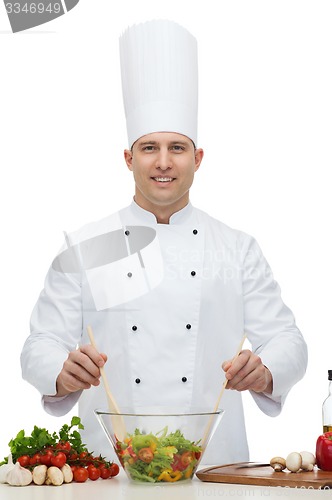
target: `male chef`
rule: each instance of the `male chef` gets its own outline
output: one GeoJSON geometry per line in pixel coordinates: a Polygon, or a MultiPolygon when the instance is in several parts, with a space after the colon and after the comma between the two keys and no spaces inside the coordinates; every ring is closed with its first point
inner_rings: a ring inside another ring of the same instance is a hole
{"type": "Polygon", "coordinates": [[[184,28],[170,21],[158,20],[136,25],[126,30],[120,39],[121,74],[128,135],[128,147],[124,154],[126,165],[134,176],[135,192],[131,205],[100,221],[91,223],[66,237],[66,243],[52,264],[31,318],[31,333],[24,345],[21,357],[23,376],[41,392],[44,409],[52,415],[65,415],[77,403],[84,426],[83,441],[96,452],[110,457],[110,447],[93,413],[93,409],[107,407],[104,389],[100,381],[100,367],[104,366],[111,388],[119,407],[175,406],[187,411],[193,406],[213,410],[225,377],[229,381],[221,403],[226,414],[205,455],[205,463],[230,463],[249,460],[241,392],[248,389],[261,411],[272,416],[279,414],[289,390],[304,375],[307,362],[306,345],[290,311],[280,298],[280,290],[258,245],[251,236],[229,227],[196,208],[189,202],[189,190],[203,158],[203,150],[197,147],[197,47],[195,38],[184,28]],[[245,349],[231,362],[245,332],[252,349],[245,349]],[[92,326],[98,350],[89,344],[87,325],[92,326]]]}

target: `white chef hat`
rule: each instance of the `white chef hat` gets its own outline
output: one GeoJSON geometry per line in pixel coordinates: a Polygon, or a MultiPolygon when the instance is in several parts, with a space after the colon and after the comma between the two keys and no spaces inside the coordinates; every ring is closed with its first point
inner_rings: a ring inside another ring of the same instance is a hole
{"type": "Polygon", "coordinates": [[[197,145],[198,80],[197,45],[195,37],[179,24],[166,20],[152,20],[127,28],[120,38],[120,55],[122,86],[124,105],[126,118],[129,147],[138,139],[147,134],[155,132],[174,132],[182,134],[188,137],[197,145]]]}

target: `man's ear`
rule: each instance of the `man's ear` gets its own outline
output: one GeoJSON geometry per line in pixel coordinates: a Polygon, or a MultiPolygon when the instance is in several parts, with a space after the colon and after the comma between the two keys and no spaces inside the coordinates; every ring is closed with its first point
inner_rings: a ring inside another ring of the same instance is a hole
{"type": "Polygon", "coordinates": [[[126,164],[130,171],[134,170],[133,169],[132,166],[133,154],[131,150],[126,149],[125,151],[124,149],[124,157],[126,164]]]}
{"type": "Polygon", "coordinates": [[[202,148],[199,148],[195,150],[195,171],[197,171],[200,166],[201,163],[204,155],[204,152],[202,148]]]}

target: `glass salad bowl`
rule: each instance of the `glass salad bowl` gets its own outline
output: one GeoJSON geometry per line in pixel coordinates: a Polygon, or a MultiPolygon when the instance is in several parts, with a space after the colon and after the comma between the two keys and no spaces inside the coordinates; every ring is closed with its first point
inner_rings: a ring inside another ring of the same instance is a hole
{"type": "Polygon", "coordinates": [[[224,411],[220,409],[216,411],[210,411],[195,409],[186,413],[176,408],[154,407],[148,408],[122,409],[120,414],[105,410],[95,410],[95,414],[104,431],[129,479],[137,482],[152,483],[177,483],[181,481],[191,480],[201,460],[211,438],[220,422],[224,411]]]}

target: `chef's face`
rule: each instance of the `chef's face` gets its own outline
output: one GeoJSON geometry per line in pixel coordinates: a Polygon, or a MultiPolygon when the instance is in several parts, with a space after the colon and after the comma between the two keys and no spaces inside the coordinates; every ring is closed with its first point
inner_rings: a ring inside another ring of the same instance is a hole
{"type": "Polygon", "coordinates": [[[189,190],[192,184],[194,175],[201,163],[203,156],[203,149],[195,149],[192,141],[187,137],[181,134],[165,132],[147,134],[135,142],[131,150],[125,150],[125,158],[128,168],[133,172],[135,183],[135,201],[143,208],[155,214],[158,220],[158,214],[171,215],[186,206],[189,200],[189,190]]]}

